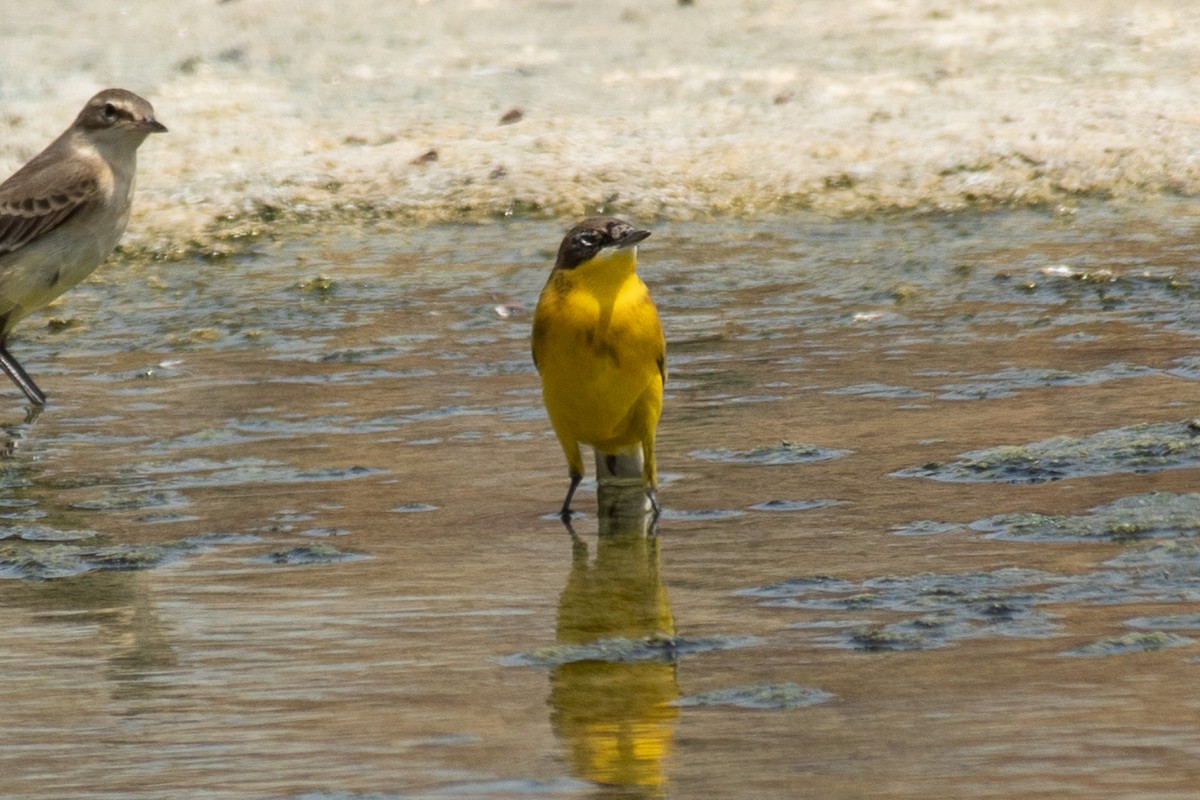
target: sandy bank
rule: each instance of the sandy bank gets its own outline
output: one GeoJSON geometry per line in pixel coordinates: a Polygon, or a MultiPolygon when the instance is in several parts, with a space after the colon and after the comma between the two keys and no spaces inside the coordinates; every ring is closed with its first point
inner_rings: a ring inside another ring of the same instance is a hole
{"type": "Polygon", "coordinates": [[[764,213],[801,206],[832,214],[1063,203],[1080,196],[1131,199],[1199,192],[1200,9],[1186,2],[887,2],[832,3],[771,0],[599,4],[549,0],[409,2],[354,0],[297,4],[283,0],[184,0],[171,4],[70,0],[31,15],[19,3],[0,6],[0,172],[8,174],[64,127],[94,89],[118,84],[146,94],[172,131],[143,149],[141,183],[128,243],[158,251],[205,244],[227,232],[267,228],[295,218],[391,218],[428,222],[535,213],[565,219],[603,208],[642,218],[764,213]]]}

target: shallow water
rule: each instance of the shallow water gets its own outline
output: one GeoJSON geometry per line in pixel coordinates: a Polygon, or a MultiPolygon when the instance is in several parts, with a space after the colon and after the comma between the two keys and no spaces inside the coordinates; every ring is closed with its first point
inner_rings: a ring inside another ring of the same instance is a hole
{"type": "Polygon", "coordinates": [[[1196,213],[1181,201],[1141,208],[832,220],[814,216],[655,225],[640,260],[667,327],[671,373],[659,447],[665,511],[655,539],[639,523],[597,519],[594,485],[583,485],[573,539],[551,515],[566,488],[565,466],[542,411],[528,351],[529,318],[560,230],[536,221],[378,231],[348,229],[245,242],[233,257],[144,263],[118,260],[19,331],[11,346],[52,399],[46,412],[26,423],[17,390],[4,387],[7,455],[0,463],[1,668],[0,772],[7,797],[411,798],[640,797],[1189,797],[1200,775],[1196,703],[1187,690],[1199,659],[1200,550],[1190,540],[1200,525],[1190,428],[1196,397],[1196,213]]]}

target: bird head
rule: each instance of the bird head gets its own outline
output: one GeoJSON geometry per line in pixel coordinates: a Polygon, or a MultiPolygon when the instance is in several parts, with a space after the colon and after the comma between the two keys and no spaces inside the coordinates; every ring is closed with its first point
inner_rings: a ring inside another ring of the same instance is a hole
{"type": "Polygon", "coordinates": [[[560,246],[555,265],[556,270],[596,269],[604,271],[617,268],[632,270],[636,265],[636,245],[651,235],[649,231],[636,229],[624,220],[612,217],[592,217],[584,220],[573,227],[565,236],[560,246]]]}
{"type": "Polygon", "coordinates": [[[167,128],[156,120],[153,108],[150,103],[138,95],[123,89],[106,89],[93,96],[84,107],[75,120],[74,127],[95,141],[116,144],[130,144],[136,148],[149,134],[167,132],[167,128]]]}

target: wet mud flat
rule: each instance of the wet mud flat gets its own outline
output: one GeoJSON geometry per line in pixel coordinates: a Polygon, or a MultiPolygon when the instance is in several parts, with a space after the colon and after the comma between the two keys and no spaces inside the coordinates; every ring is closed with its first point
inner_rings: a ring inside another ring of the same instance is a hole
{"type": "Polygon", "coordinates": [[[667,331],[671,374],[659,445],[664,513],[653,536],[640,516],[598,515],[594,484],[583,485],[573,536],[552,515],[566,487],[565,467],[542,410],[528,350],[530,313],[563,226],[530,219],[406,229],[337,228],[242,240],[221,257],[113,262],[11,342],[52,403],[31,423],[10,391],[0,472],[0,602],[4,607],[0,779],[11,797],[160,797],[199,788],[210,798],[610,797],[1185,797],[1200,778],[1192,680],[1200,660],[1200,494],[1197,489],[1198,215],[1184,200],[1129,207],[1087,204],[989,214],[641,222],[654,230],[640,257],[667,331]]]}
{"type": "Polygon", "coordinates": [[[1193,80],[1200,63],[1196,7],[1171,0],[1101,4],[1085,13],[1074,0],[1027,0],[965,5],[928,0],[899,3],[809,4],[800,12],[791,0],[593,6],[552,0],[451,0],[415,3],[367,0],[297,5],[287,0],[182,0],[168,7],[101,0],[63,0],[34,17],[17,3],[0,8],[0,101],[6,133],[0,140],[0,171],[8,175],[62,130],[88,96],[106,85],[126,86],[149,99],[173,133],[142,152],[138,197],[125,246],[158,253],[201,251],[217,238],[302,220],[398,219],[405,224],[479,220],[505,214],[580,217],[600,206],[642,218],[703,219],[712,213],[755,216],[803,207],[831,214],[1031,207],[1086,196],[1132,201],[1200,192],[1193,80]]]}

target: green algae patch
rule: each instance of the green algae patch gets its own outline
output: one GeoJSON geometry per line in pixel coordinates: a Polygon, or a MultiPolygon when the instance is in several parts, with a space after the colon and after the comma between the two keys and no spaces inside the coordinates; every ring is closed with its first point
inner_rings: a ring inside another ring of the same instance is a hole
{"type": "Polygon", "coordinates": [[[857,611],[866,608],[878,608],[895,611],[942,611],[1004,596],[1016,589],[1055,584],[1063,579],[1059,576],[1039,570],[1021,568],[1003,568],[991,571],[979,571],[956,574],[924,573],[907,576],[889,575],[853,582],[826,576],[796,579],[740,591],[741,595],[763,598],[763,604],[800,608],[857,611]]]}
{"type": "Polygon", "coordinates": [[[97,571],[126,570],[140,570],[154,568],[175,560],[192,548],[185,543],[112,545],[97,547],[63,543],[39,544],[7,543],[0,546],[0,579],[48,580],[66,578],[97,571]]]}
{"type": "Polygon", "coordinates": [[[1200,545],[1189,541],[1166,540],[1156,541],[1149,545],[1136,548],[1131,548],[1105,562],[1106,566],[1126,569],[1149,568],[1164,568],[1170,571],[1183,573],[1200,572],[1200,545]]]}
{"type": "Polygon", "coordinates": [[[1064,652],[1060,655],[1075,657],[1102,657],[1143,652],[1150,652],[1189,645],[1194,641],[1192,638],[1160,631],[1138,632],[1101,639],[1064,652]]]}
{"type": "Polygon", "coordinates": [[[917,620],[876,628],[852,631],[841,639],[841,645],[868,652],[927,650],[947,646],[952,640],[974,632],[972,628],[964,627],[965,623],[950,620],[922,618],[917,620]]]}
{"type": "Polygon", "coordinates": [[[1133,628],[1160,630],[1189,630],[1200,631],[1200,612],[1182,613],[1147,617],[1139,617],[1127,620],[1125,624],[1133,628]]]}
{"type": "Polygon", "coordinates": [[[1177,422],[1153,423],[1102,431],[1083,438],[1058,437],[1025,445],[1008,445],[967,452],[950,462],[933,462],[892,472],[895,477],[918,477],[947,482],[1039,483],[1067,478],[1088,477],[1118,473],[1141,473],[1200,466],[1200,425],[1191,420],[1177,422]]]}
{"type": "Polygon", "coordinates": [[[113,491],[97,497],[72,504],[72,508],[93,511],[122,511],[148,509],[181,508],[190,504],[184,495],[176,491],[169,490],[165,491],[113,491]]]}
{"type": "Polygon", "coordinates": [[[94,541],[101,535],[95,532],[77,530],[63,531],[43,525],[19,525],[5,532],[14,535],[0,542],[0,580],[8,579],[40,581],[59,579],[100,572],[149,570],[173,563],[190,555],[224,546],[249,544],[261,541],[257,535],[236,533],[214,533],[193,535],[182,539],[162,542],[105,544],[94,541]]]}
{"type": "Polygon", "coordinates": [[[859,584],[843,579],[826,575],[815,575],[792,578],[763,586],[747,588],[733,592],[738,596],[747,596],[765,599],[780,598],[790,598],[813,593],[825,593],[830,594],[854,592],[859,584]]]}
{"type": "Polygon", "coordinates": [[[1050,515],[1028,512],[998,515],[971,523],[970,528],[986,533],[991,538],[1026,541],[1073,541],[1104,540],[1127,542],[1150,538],[1189,537],[1200,531],[1200,493],[1179,494],[1167,492],[1153,492],[1118,499],[1114,502],[1095,507],[1084,515],[1050,515]]]}
{"type": "Polygon", "coordinates": [[[967,381],[940,386],[937,398],[943,400],[976,400],[1012,397],[1027,389],[1066,386],[1070,387],[1094,385],[1112,380],[1135,378],[1154,374],[1155,370],[1143,366],[1115,363],[1102,368],[1083,373],[1052,369],[1010,368],[993,373],[975,376],[967,381]]]}
{"type": "Polygon", "coordinates": [[[439,506],[427,503],[412,502],[399,505],[388,510],[393,513],[425,513],[439,510],[439,506]]]}
{"type": "Polygon", "coordinates": [[[702,460],[733,464],[768,465],[786,465],[803,464],[840,458],[853,452],[843,449],[827,448],[811,444],[782,442],[778,445],[762,446],[747,450],[715,449],[704,449],[693,451],[689,455],[702,460]]]}
{"type": "Polygon", "coordinates": [[[774,499],[749,506],[750,510],[773,512],[795,512],[812,510],[842,505],[842,501],[831,499],[800,499],[796,500],[774,499]]]}
{"type": "Polygon", "coordinates": [[[188,548],[182,544],[144,544],[140,545],[124,545],[108,547],[95,551],[88,559],[98,569],[129,570],[147,569],[159,566],[181,555],[188,548]]]}
{"type": "Polygon", "coordinates": [[[558,643],[502,658],[501,663],[507,666],[555,667],[570,663],[593,662],[626,663],[673,662],[681,656],[748,646],[758,643],[758,638],[750,636],[723,636],[689,639],[667,635],[655,635],[638,639],[625,637],[606,638],[587,643],[558,643]]]}
{"type": "Polygon", "coordinates": [[[928,397],[931,393],[902,385],[892,385],[873,382],[869,382],[833,389],[825,390],[824,394],[834,396],[851,396],[875,399],[915,399],[928,397]]]}
{"type": "Polygon", "coordinates": [[[0,530],[0,540],[20,540],[28,542],[69,542],[93,539],[99,535],[96,531],[88,529],[60,529],[46,524],[29,524],[19,523],[14,525],[10,524],[0,530]]]}
{"type": "Polygon", "coordinates": [[[934,520],[917,520],[907,523],[893,526],[889,531],[898,536],[927,536],[961,532],[965,530],[964,525],[953,522],[945,522],[934,520]]]}
{"type": "Polygon", "coordinates": [[[6,545],[0,548],[0,577],[12,579],[45,580],[68,577],[85,573],[95,568],[87,562],[81,549],[67,545],[54,545],[46,547],[32,547],[16,545],[6,545]]]}
{"type": "Polygon", "coordinates": [[[792,682],[735,686],[682,697],[672,703],[677,706],[686,707],[711,706],[728,706],[753,709],[780,710],[813,706],[833,700],[835,695],[820,689],[805,687],[792,682]]]}
{"type": "Polygon", "coordinates": [[[328,564],[367,559],[369,556],[359,553],[346,552],[325,543],[312,544],[274,550],[257,559],[280,565],[303,565],[328,564]]]}
{"type": "Polygon", "coordinates": [[[1022,638],[1045,638],[1058,632],[1057,616],[1036,607],[1054,602],[1053,589],[1071,580],[1043,571],[1019,568],[1004,568],[992,571],[955,574],[925,573],[908,576],[883,576],[855,582],[829,576],[802,577],[740,591],[735,594],[756,598],[765,606],[855,616],[809,619],[789,625],[792,629],[825,631],[818,640],[828,646],[871,652],[920,651],[949,646],[961,640],[989,635],[1022,638]],[[890,623],[863,618],[866,613],[876,616],[890,614],[901,617],[890,623]]]}
{"type": "MultiPolygon", "coordinates": [[[[666,520],[693,521],[717,521],[744,516],[744,512],[737,509],[719,509],[715,508],[705,509],[676,509],[667,507],[661,512],[661,519],[666,520]]],[[[549,518],[556,518],[557,514],[552,514],[549,518]]]]}
{"type": "MultiPolygon", "coordinates": [[[[1184,646],[1193,640],[1168,631],[1200,631],[1200,615],[1190,607],[1200,600],[1200,543],[1158,541],[1131,548],[1104,563],[1104,569],[1076,574],[1061,574],[1019,567],[951,574],[886,575],[854,581],[828,575],[804,576],[737,591],[736,595],[756,599],[761,606],[801,613],[803,618],[787,625],[812,637],[818,645],[876,653],[934,650],[982,637],[1053,638],[1066,635],[1064,617],[1052,609],[1056,607],[1146,605],[1185,607],[1172,613],[1133,617],[1125,624],[1138,630],[1127,635],[1101,640],[1064,653],[1075,656],[1099,656],[1184,646]]],[[[1154,494],[1125,498],[1109,506],[1137,509],[1155,507],[1163,498],[1154,494]]],[[[1198,496],[1170,496],[1194,503],[1198,496]]]]}

